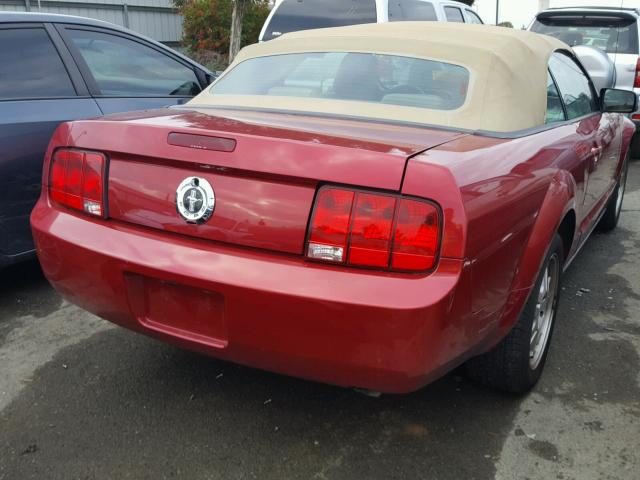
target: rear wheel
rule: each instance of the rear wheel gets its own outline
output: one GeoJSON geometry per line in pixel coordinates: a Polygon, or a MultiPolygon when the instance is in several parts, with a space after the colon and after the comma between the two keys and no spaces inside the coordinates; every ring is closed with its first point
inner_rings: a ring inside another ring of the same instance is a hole
{"type": "Polygon", "coordinates": [[[512,331],[492,350],[467,362],[467,372],[471,378],[485,385],[501,390],[514,393],[524,393],[531,389],[539,379],[545,364],[556,316],[564,256],[562,239],[556,233],[538,278],[522,313],[512,331]]]}
{"type": "Polygon", "coordinates": [[[621,212],[626,186],[627,175],[628,171],[628,155],[624,161],[617,186],[607,205],[605,212],[598,224],[597,229],[603,232],[607,232],[615,229],[618,223],[621,212]]]}

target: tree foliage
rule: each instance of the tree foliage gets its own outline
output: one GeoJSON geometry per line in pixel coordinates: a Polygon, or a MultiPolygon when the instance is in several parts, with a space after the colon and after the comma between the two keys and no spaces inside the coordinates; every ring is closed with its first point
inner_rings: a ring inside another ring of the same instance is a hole
{"type": "MultiPolygon", "coordinates": [[[[183,17],[183,45],[193,52],[213,51],[225,56],[229,53],[231,21],[233,6],[233,0],[174,0],[174,3],[179,10],[183,17]]],[[[269,13],[269,0],[254,0],[247,8],[243,21],[241,46],[257,42],[260,30],[269,13]]]]}

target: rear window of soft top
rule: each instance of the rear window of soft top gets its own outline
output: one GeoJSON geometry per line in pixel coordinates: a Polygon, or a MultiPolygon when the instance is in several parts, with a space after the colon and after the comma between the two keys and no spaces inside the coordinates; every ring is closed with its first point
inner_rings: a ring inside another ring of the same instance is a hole
{"type": "Polygon", "coordinates": [[[470,74],[465,67],[438,61],[410,57],[369,53],[337,52],[306,52],[251,58],[240,63],[218,80],[208,91],[214,95],[235,95],[265,97],[281,96],[308,99],[353,101],[443,110],[453,110],[462,106],[466,99],[470,74]]]}

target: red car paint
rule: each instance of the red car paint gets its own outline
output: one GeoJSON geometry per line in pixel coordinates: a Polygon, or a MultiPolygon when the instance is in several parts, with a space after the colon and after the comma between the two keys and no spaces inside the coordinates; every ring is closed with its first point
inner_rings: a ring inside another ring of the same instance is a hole
{"type": "Polygon", "coordinates": [[[567,241],[566,252],[572,257],[590,233],[613,189],[635,127],[620,115],[596,114],[583,120],[519,138],[503,139],[441,130],[341,119],[257,112],[164,110],[63,124],[51,140],[43,176],[44,189],[31,217],[40,262],[49,281],[70,301],[124,327],[213,356],[264,369],[339,385],[399,393],[413,391],[498,342],[511,328],[524,305],[551,240],[562,222],[575,218],[574,236],[567,241]],[[327,183],[423,198],[435,202],[443,212],[442,235],[437,266],[432,272],[411,274],[316,263],[304,258],[305,237],[316,191],[327,183]],[[98,219],[52,204],[47,192],[49,164],[52,153],[61,146],[105,152],[109,159],[107,219],[98,219]],[[194,175],[207,179],[216,191],[216,208],[210,220],[202,225],[188,224],[175,212],[175,189],[184,178],[194,175]],[[187,141],[174,133],[223,139],[187,141]]]}

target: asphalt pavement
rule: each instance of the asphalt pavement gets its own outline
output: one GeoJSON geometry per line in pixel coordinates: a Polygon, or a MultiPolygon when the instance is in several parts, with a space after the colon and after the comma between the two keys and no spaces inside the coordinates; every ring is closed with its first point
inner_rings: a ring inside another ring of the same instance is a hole
{"type": "Polygon", "coordinates": [[[371,398],[353,391],[263,372],[200,356],[115,327],[62,300],[44,279],[35,261],[0,271],[0,480],[29,479],[396,479],[640,479],[640,161],[632,163],[620,227],[614,233],[594,235],[566,274],[557,324],[544,376],[534,391],[525,397],[506,396],[477,386],[456,372],[412,395],[371,398]]]}

